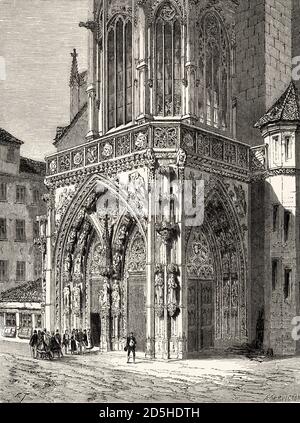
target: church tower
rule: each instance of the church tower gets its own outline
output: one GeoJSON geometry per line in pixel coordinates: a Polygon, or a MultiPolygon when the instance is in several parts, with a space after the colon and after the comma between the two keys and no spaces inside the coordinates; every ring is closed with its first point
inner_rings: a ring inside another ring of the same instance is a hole
{"type": "Polygon", "coordinates": [[[260,129],[266,146],[267,168],[265,183],[265,274],[269,276],[265,278],[265,313],[267,318],[265,322],[265,349],[271,348],[276,355],[293,355],[296,351],[296,342],[291,335],[293,328],[292,322],[294,317],[299,315],[299,189],[299,161],[300,157],[299,144],[299,129],[300,121],[299,98],[294,83],[291,83],[286,91],[280,98],[257,123],[256,127],[260,129]]]}

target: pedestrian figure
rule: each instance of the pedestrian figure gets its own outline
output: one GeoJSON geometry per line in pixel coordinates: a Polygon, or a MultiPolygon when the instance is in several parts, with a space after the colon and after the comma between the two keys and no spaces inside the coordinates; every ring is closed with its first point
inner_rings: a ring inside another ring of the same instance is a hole
{"type": "Polygon", "coordinates": [[[44,339],[44,343],[46,347],[46,348],[50,348],[51,335],[50,332],[45,329],[44,332],[43,341],[44,339]]]}
{"type": "Polygon", "coordinates": [[[61,341],[61,336],[58,329],[57,329],[55,334],[54,337],[53,346],[54,350],[53,351],[58,353],[59,358],[60,357],[63,357],[61,341]]]}
{"type": "Polygon", "coordinates": [[[56,331],[55,338],[57,343],[61,346],[61,336],[58,329],[56,331]]]}
{"type": "Polygon", "coordinates": [[[82,329],[79,329],[77,337],[79,352],[79,354],[82,354],[83,350],[83,347],[85,350],[84,343],[84,335],[82,331],[82,329]]]}
{"type": "Polygon", "coordinates": [[[72,355],[76,353],[77,351],[77,347],[75,337],[73,334],[71,337],[71,353],[72,355]]]}
{"type": "Polygon", "coordinates": [[[74,337],[76,342],[77,352],[79,348],[79,334],[78,329],[75,329],[74,337]]]}
{"type": "Polygon", "coordinates": [[[88,347],[90,349],[94,348],[93,347],[93,345],[91,333],[90,329],[87,330],[88,347]]]}
{"type": "Polygon", "coordinates": [[[85,351],[88,346],[88,340],[87,331],[86,328],[83,332],[83,343],[84,353],[85,351]]]}
{"type": "Polygon", "coordinates": [[[136,339],[133,334],[133,332],[132,331],[127,339],[126,345],[124,349],[126,352],[127,350],[127,363],[129,363],[130,357],[130,353],[132,352],[133,359],[133,363],[135,363],[135,355],[136,343],[136,339]]]}
{"type": "Polygon", "coordinates": [[[65,333],[63,335],[63,343],[65,354],[67,354],[69,348],[70,340],[70,336],[67,329],[66,331],[65,329],[65,333]]]}
{"type": "Polygon", "coordinates": [[[35,329],[31,337],[29,342],[31,349],[31,353],[33,358],[37,358],[37,353],[38,339],[38,335],[36,330],[35,329]]]}

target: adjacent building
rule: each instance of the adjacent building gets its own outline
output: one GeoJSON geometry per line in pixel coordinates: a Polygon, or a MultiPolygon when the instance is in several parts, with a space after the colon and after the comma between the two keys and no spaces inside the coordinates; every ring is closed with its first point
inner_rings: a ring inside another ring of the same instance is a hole
{"type": "MultiPolygon", "coordinates": [[[[42,198],[45,192],[44,180],[45,174],[45,163],[25,158],[20,155],[20,150],[23,143],[5,130],[0,127],[0,323],[2,332],[5,327],[13,328],[11,332],[16,334],[20,326],[31,327],[29,316],[25,325],[18,322],[24,322],[25,317],[16,315],[16,308],[23,310],[27,317],[27,307],[24,303],[23,306],[11,304],[15,301],[19,303],[19,290],[23,291],[25,283],[27,294],[26,303],[30,302],[30,297],[33,293],[29,288],[35,281],[42,278],[42,253],[40,247],[33,242],[39,237],[39,224],[37,217],[45,214],[45,204],[42,198]],[[10,305],[6,310],[8,296],[10,305]]],[[[32,302],[37,303],[36,294],[32,302]]]]}

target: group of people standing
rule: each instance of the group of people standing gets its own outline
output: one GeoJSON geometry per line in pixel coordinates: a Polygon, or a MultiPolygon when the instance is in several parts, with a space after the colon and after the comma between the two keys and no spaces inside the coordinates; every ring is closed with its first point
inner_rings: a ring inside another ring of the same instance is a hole
{"type": "Polygon", "coordinates": [[[75,329],[74,328],[70,334],[67,329],[63,335],[62,343],[66,355],[69,351],[73,354],[80,354],[84,353],[88,349],[93,348],[93,345],[90,330],[75,329]]]}
{"type": "Polygon", "coordinates": [[[29,342],[31,349],[32,357],[37,358],[45,353],[48,353],[52,359],[56,352],[59,357],[63,357],[62,347],[65,354],[71,353],[72,354],[82,354],[88,348],[93,348],[90,330],[73,329],[71,333],[67,330],[65,332],[62,337],[58,329],[54,332],[51,333],[45,329],[43,330],[34,330],[29,342]]]}
{"type": "MultiPolygon", "coordinates": [[[[49,354],[50,358],[54,358],[55,352],[59,358],[63,356],[62,348],[66,356],[69,352],[72,354],[82,354],[88,349],[93,349],[93,344],[90,329],[86,330],[78,329],[73,329],[70,334],[66,329],[62,337],[58,329],[54,332],[51,333],[45,329],[43,330],[34,330],[29,342],[31,349],[32,357],[34,358],[43,357],[43,354],[49,354]]],[[[136,339],[133,333],[131,332],[126,341],[124,349],[127,353],[127,364],[129,362],[131,354],[135,364],[136,339]]]]}
{"type": "Polygon", "coordinates": [[[61,336],[59,330],[51,333],[45,329],[43,330],[34,330],[34,331],[30,339],[29,344],[31,348],[32,357],[37,358],[43,354],[47,352],[53,359],[55,353],[57,353],[59,357],[62,357],[63,355],[61,347],[61,336]]]}

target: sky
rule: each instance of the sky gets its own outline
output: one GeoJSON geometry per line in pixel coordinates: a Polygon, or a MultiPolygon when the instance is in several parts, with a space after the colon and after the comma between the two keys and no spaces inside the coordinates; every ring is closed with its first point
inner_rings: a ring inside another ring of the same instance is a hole
{"type": "Polygon", "coordinates": [[[0,126],[24,142],[21,148],[21,155],[42,161],[46,155],[55,151],[52,144],[56,133],[56,127],[67,125],[70,119],[69,112],[70,107],[69,82],[72,49],[76,47],[78,54],[79,71],[85,70],[87,66],[87,29],[78,26],[79,21],[87,21],[87,8],[88,0],[0,0],[0,126]]]}

